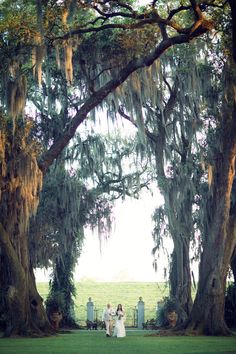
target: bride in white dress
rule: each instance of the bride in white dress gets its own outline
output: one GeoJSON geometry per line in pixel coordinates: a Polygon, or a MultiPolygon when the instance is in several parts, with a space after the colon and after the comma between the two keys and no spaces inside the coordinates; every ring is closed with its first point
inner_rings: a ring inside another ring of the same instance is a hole
{"type": "Polygon", "coordinates": [[[126,336],[126,332],[124,324],[124,318],[125,314],[124,312],[121,304],[118,304],[118,306],[116,312],[116,318],[114,330],[113,335],[114,336],[119,338],[124,337],[126,336]]]}

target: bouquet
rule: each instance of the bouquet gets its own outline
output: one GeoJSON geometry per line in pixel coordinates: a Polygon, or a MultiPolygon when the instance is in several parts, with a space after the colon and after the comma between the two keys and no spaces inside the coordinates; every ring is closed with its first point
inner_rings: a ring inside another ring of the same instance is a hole
{"type": "Polygon", "coordinates": [[[122,313],[118,313],[118,320],[121,320],[123,316],[123,314],[122,313]]]}

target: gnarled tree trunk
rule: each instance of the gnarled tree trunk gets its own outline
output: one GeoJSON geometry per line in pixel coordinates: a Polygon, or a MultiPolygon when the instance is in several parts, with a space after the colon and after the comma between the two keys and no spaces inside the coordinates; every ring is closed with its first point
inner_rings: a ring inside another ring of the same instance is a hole
{"type": "Polygon", "coordinates": [[[230,217],[231,190],[235,174],[236,140],[236,107],[234,93],[236,88],[235,65],[231,60],[226,64],[225,71],[225,85],[226,89],[222,109],[222,114],[219,120],[221,131],[220,151],[216,152],[214,157],[213,176],[213,181],[209,191],[208,206],[205,214],[208,215],[206,236],[203,242],[203,250],[200,264],[198,289],[192,312],[187,327],[188,330],[195,330],[200,333],[215,335],[226,335],[229,331],[224,320],[224,310],[225,296],[226,278],[232,255],[236,242],[234,227],[234,222],[230,217]]]}
{"type": "Polygon", "coordinates": [[[43,306],[43,300],[37,291],[32,268],[30,264],[27,249],[22,244],[27,242],[27,236],[21,236],[21,245],[17,244],[19,252],[18,255],[12,245],[11,238],[0,223],[0,231],[1,247],[3,255],[2,260],[4,263],[4,272],[1,273],[1,282],[2,290],[4,294],[5,302],[6,326],[5,335],[17,334],[24,335],[40,335],[53,332],[51,326],[48,321],[45,310],[43,306]]]}
{"type": "Polygon", "coordinates": [[[1,202],[0,207],[0,234],[1,262],[5,262],[0,275],[0,282],[4,296],[5,301],[4,306],[4,311],[6,318],[6,335],[17,334],[28,334],[32,333],[39,334],[52,331],[49,323],[42,303],[42,299],[38,293],[36,287],[32,268],[30,262],[28,247],[28,225],[30,216],[33,215],[37,208],[39,195],[42,183],[42,174],[37,165],[35,153],[29,148],[25,149],[25,141],[27,137],[19,126],[19,135],[13,137],[10,133],[5,135],[1,135],[2,142],[1,146],[4,147],[1,151],[1,167],[2,171],[0,179],[1,202]]]}

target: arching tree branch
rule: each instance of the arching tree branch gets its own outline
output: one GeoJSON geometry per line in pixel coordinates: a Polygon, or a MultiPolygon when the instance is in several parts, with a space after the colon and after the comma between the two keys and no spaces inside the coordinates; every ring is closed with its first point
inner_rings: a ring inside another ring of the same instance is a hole
{"type": "MultiPolygon", "coordinates": [[[[150,52],[140,58],[133,59],[116,74],[113,78],[91,95],[79,109],[75,115],[68,124],[61,135],[44,155],[39,163],[41,169],[44,174],[53,161],[65,147],[74,135],[78,127],[86,118],[88,113],[99,105],[103,100],[129,77],[129,75],[138,69],[149,66],[165,52],[169,48],[178,44],[187,43],[191,40],[201,35],[209,30],[211,26],[201,25],[201,31],[196,31],[178,35],[163,40],[150,52]]],[[[204,19],[206,24],[211,22],[204,19]]],[[[116,24],[106,25],[107,26],[116,26],[116,24]]]]}
{"type": "MultiPolygon", "coordinates": [[[[128,10],[127,12],[119,11],[112,11],[111,7],[106,10],[104,5],[111,1],[101,2],[91,6],[100,16],[94,20],[77,27],[77,28],[61,35],[50,39],[52,42],[59,39],[66,40],[78,34],[91,33],[97,33],[107,29],[124,29],[122,30],[141,28],[149,24],[155,24],[159,26],[164,38],[167,38],[166,31],[167,27],[171,28],[179,33],[186,34],[193,31],[199,27],[204,27],[208,26],[207,31],[212,27],[212,22],[205,19],[202,12],[202,8],[213,5],[203,1],[201,4],[197,4],[195,0],[190,0],[190,6],[180,6],[179,8],[171,10],[167,18],[161,17],[156,8],[156,3],[153,2],[151,9],[142,13],[138,13],[129,5],[120,3],[119,1],[113,1],[119,6],[128,10]],[[195,23],[190,27],[185,28],[183,25],[173,20],[174,16],[182,11],[185,11],[193,9],[195,16],[195,23]],[[130,21],[126,23],[103,23],[113,18],[119,18],[130,19],[130,21]],[[98,22],[98,20],[103,21],[102,25],[95,27],[94,24],[98,22]],[[103,6],[99,9],[99,4],[103,6]]],[[[204,29],[202,29],[202,33],[204,33],[204,29]]]]}

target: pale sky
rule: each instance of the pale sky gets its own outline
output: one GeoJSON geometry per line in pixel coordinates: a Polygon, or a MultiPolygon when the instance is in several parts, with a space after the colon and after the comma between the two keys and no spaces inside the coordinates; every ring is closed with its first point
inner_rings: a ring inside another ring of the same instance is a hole
{"type": "MultiPolygon", "coordinates": [[[[83,252],[79,260],[76,268],[75,277],[78,281],[84,278],[91,278],[95,280],[108,281],[159,281],[163,280],[163,267],[160,266],[160,270],[156,273],[152,267],[153,257],[151,253],[154,244],[152,238],[152,228],[151,215],[154,210],[154,206],[160,204],[160,197],[152,197],[150,194],[144,193],[139,200],[128,198],[123,202],[118,200],[115,209],[115,220],[112,233],[109,239],[102,242],[102,251],[99,250],[99,243],[97,235],[91,233],[88,229],[86,235],[86,239],[83,252]]],[[[162,259],[161,264],[166,262],[162,259]]]]}
{"type": "MultiPolygon", "coordinates": [[[[98,237],[96,233],[92,233],[88,228],[85,232],[85,240],[83,250],[78,262],[75,272],[75,280],[80,281],[84,279],[91,279],[97,281],[152,281],[156,282],[164,280],[163,273],[163,267],[167,265],[167,261],[164,254],[158,262],[158,271],[155,272],[152,265],[153,261],[153,257],[151,252],[154,245],[152,237],[152,230],[153,226],[151,218],[154,208],[160,204],[161,198],[157,192],[153,196],[148,192],[143,192],[140,199],[134,199],[128,198],[123,202],[118,199],[114,212],[115,219],[112,232],[108,240],[102,240],[102,246],[101,253],[98,237]]],[[[47,281],[48,277],[47,272],[36,270],[36,277],[37,281],[47,281]]]]}

